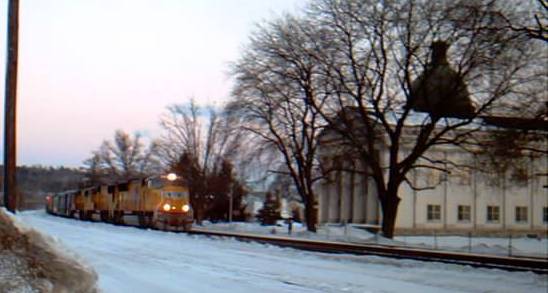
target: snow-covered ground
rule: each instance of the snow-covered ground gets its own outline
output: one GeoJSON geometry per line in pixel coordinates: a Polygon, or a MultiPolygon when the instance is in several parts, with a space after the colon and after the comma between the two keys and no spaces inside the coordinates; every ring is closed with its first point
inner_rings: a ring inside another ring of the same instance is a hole
{"type": "Polygon", "coordinates": [[[41,211],[19,213],[17,217],[24,223],[55,237],[93,266],[99,276],[99,286],[106,292],[324,292],[546,292],[548,285],[547,277],[527,272],[509,272],[497,270],[473,268],[466,266],[393,259],[370,256],[338,255],[308,252],[253,243],[240,242],[232,239],[223,239],[179,233],[171,233],[116,226],[102,223],[83,222],[50,216],[41,211]]]}
{"type": "Polygon", "coordinates": [[[440,236],[436,237],[430,236],[401,236],[394,239],[411,246],[426,247],[431,247],[439,249],[458,251],[470,251],[476,253],[503,255],[543,257],[548,257],[548,239],[544,238],[543,239],[529,238],[524,237],[511,239],[502,237],[474,237],[470,238],[463,236],[440,236]]]}
{"type": "MultiPolygon", "coordinates": [[[[358,225],[321,225],[316,233],[310,233],[298,222],[293,225],[291,237],[312,239],[361,243],[377,243],[408,246],[442,250],[459,251],[488,254],[522,256],[548,257],[548,239],[524,238],[514,238],[512,239],[500,237],[475,237],[470,238],[463,236],[405,236],[397,237],[393,240],[387,239],[369,232],[363,229],[358,225]]],[[[225,223],[212,223],[206,222],[199,228],[209,230],[243,232],[258,234],[279,234],[288,236],[288,227],[281,220],[277,226],[262,226],[258,223],[245,223],[241,222],[225,223]]]]}

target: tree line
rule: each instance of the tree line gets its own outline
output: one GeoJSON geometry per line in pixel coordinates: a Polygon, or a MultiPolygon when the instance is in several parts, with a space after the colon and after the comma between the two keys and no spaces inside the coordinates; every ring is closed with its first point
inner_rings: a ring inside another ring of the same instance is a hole
{"type": "MultiPolygon", "coordinates": [[[[42,208],[45,202],[45,196],[48,194],[73,189],[77,189],[80,185],[85,176],[84,171],[80,169],[73,168],[59,167],[31,166],[19,166],[15,169],[18,183],[17,209],[29,209],[42,208]]],[[[3,168],[0,171],[0,178],[4,177],[3,168]]],[[[0,181],[0,187],[3,187],[3,181],[0,181]]],[[[0,200],[4,197],[0,195],[0,200]]]]}
{"type": "MultiPolygon", "coordinates": [[[[58,167],[34,166],[18,166],[17,169],[18,190],[26,194],[31,193],[41,193],[41,194],[58,192],[66,190],[79,188],[78,187],[85,175],[84,171],[76,168],[58,167]]],[[[3,168],[0,171],[0,177],[4,177],[3,168]]],[[[3,187],[3,182],[0,180],[0,187],[3,187]]]]}

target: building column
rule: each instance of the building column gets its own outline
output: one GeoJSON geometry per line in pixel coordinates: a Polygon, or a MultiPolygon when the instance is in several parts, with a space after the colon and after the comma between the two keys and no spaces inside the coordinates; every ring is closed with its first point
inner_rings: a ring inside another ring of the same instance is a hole
{"type": "Polygon", "coordinates": [[[336,220],[337,216],[338,201],[337,184],[336,179],[337,181],[336,174],[331,174],[333,175],[330,175],[328,188],[329,192],[328,203],[329,201],[327,216],[328,214],[327,222],[331,222],[336,220]]]}
{"type": "Polygon", "coordinates": [[[352,204],[352,192],[351,187],[349,182],[350,177],[350,173],[346,171],[341,171],[341,199],[342,197],[341,206],[341,222],[347,223],[352,221],[352,212],[351,208],[352,204]]]}
{"type": "Polygon", "coordinates": [[[349,208],[350,218],[350,222],[353,223],[356,221],[356,214],[354,213],[355,197],[355,190],[354,186],[355,174],[353,171],[353,167],[351,172],[349,174],[349,183],[348,181],[349,187],[349,193],[350,191],[349,197],[350,201],[349,208]]]}
{"type": "Polygon", "coordinates": [[[502,211],[500,217],[501,215],[502,229],[505,230],[506,228],[506,172],[504,172],[504,173],[502,176],[502,211]]]}
{"type": "Polygon", "coordinates": [[[343,203],[342,184],[342,180],[343,172],[339,170],[338,172],[337,170],[336,181],[336,189],[337,197],[338,201],[337,202],[338,206],[337,207],[338,213],[336,221],[341,222],[343,218],[343,203]]]}
{"type": "MultiPolygon", "coordinates": [[[[412,228],[415,229],[416,227],[416,216],[417,196],[417,190],[414,188],[412,188],[413,197],[412,212],[412,228]]],[[[415,169],[411,172],[413,172],[413,187],[416,187],[417,181],[417,170],[415,169]]]]}
{"type": "Polygon", "coordinates": [[[529,195],[529,209],[530,229],[534,229],[534,197],[533,186],[531,178],[533,178],[534,174],[533,167],[533,158],[530,156],[529,158],[527,182],[528,189],[529,195]]]}
{"type": "Polygon", "coordinates": [[[355,222],[366,223],[365,212],[365,207],[366,203],[365,200],[365,195],[363,185],[363,174],[358,172],[354,172],[352,177],[353,177],[354,202],[353,207],[353,218],[355,222]]]}
{"type": "Polygon", "coordinates": [[[319,206],[318,213],[318,224],[325,222],[326,216],[326,206],[327,208],[326,201],[326,188],[325,184],[322,179],[319,184],[318,197],[318,202],[319,206]]]}
{"type": "MultiPolygon", "coordinates": [[[[472,169],[472,176],[471,180],[473,180],[473,230],[475,231],[477,228],[477,202],[477,197],[478,199],[477,192],[477,172],[475,167],[473,171],[472,169]]],[[[476,161],[474,161],[474,164],[476,164],[476,161]]]]}
{"type": "Polygon", "coordinates": [[[375,185],[374,181],[369,176],[365,176],[364,179],[366,189],[367,199],[367,208],[368,212],[367,223],[372,223],[376,224],[380,223],[380,218],[381,212],[379,203],[378,198],[378,192],[375,185]]]}
{"type": "MultiPolygon", "coordinates": [[[[444,180],[443,189],[443,212],[442,210],[443,216],[443,229],[446,230],[447,226],[447,203],[448,183],[448,177],[446,172],[444,172],[443,175],[444,180]]],[[[444,161],[447,162],[447,153],[448,152],[444,151],[444,161]]],[[[444,163],[444,169],[447,170],[447,165],[448,164],[444,163]]]]}

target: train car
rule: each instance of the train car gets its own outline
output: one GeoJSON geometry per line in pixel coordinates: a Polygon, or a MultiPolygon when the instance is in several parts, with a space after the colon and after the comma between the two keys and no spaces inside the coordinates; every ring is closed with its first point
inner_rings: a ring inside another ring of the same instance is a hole
{"type": "Polygon", "coordinates": [[[113,204],[114,195],[115,187],[114,185],[101,185],[96,187],[96,192],[92,195],[92,199],[95,213],[98,213],[101,221],[106,222],[110,222],[112,218],[113,204]]]}
{"type": "Polygon", "coordinates": [[[101,221],[110,222],[117,224],[124,224],[124,216],[133,215],[137,216],[139,225],[143,227],[153,227],[164,229],[169,227],[180,228],[187,231],[191,229],[193,221],[193,212],[190,201],[188,188],[181,177],[171,174],[131,180],[119,184],[90,187],[84,189],[68,191],[56,194],[51,197],[51,203],[47,203],[46,209],[53,214],[62,216],[73,217],[77,214],[80,220],[91,220],[95,213],[99,213],[101,221]]]}
{"type": "Polygon", "coordinates": [[[141,187],[142,183],[142,179],[135,179],[124,183],[118,184],[115,189],[113,207],[113,222],[123,224],[125,215],[138,215],[142,210],[140,209],[141,205],[140,203],[141,199],[142,188],[141,187]]]}
{"type": "Polygon", "coordinates": [[[74,207],[75,211],[78,215],[80,220],[92,220],[92,217],[95,211],[93,199],[92,200],[93,196],[96,192],[97,188],[95,187],[89,187],[77,191],[74,196],[74,207]]]}
{"type": "Polygon", "coordinates": [[[59,211],[59,206],[60,198],[59,194],[56,194],[52,195],[52,204],[51,213],[55,215],[58,215],[59,211]]]}
{"type": "Polygon", "coordinates": [[[67,217],[72,217],[76,210],[74,204],[74,200],[79,190],[71,190],[59,193],[58,193],[53,196],[52,211],[54,214],[67,217]]]}
{"type": "Polygon", "coordinates": [[[124,216],[129,215],[137,215],[140,226],[167,229],[168,227],[183,228],[183,230],[190,230],[193,222],[193,212],[190,205],[188,190],[182,179],[174,174],[167,174],[169,175],[155,176],[143,179],[131,180],[125,183],[117,185],[114,193],[113,208],[113,222],[121,224],[124,223],[124,216]]]}
{"type": "Polygon", "coordinates": [[[78,190],[74,190],[69,192],[65,195],[66,199],[66,213],[65,215],[69,217],[74,217],[77,211],[76,208],[75,203],[76,201],[75,200],[80,191],[78,190]]]}
{"type": "Polygon", "coordinates": [[[144,204],[144,210],[150,214],[151,210],[153,213],[153,226],[166,229],[168,226],[181,227],[186,231],[190,230],[193,222],[193,210],[190,204],[189,192],[188,187],[184,184],[183,179],[172,173],[165,176],[152,177],[146,180],[146,186],[143,195],[145,197],[144,204]]]}

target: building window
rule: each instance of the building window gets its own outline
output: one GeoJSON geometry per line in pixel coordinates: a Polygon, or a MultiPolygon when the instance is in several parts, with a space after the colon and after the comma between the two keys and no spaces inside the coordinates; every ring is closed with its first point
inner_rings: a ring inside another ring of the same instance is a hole
{"type": "Polygon", "coordinates": [[[487,209],[487,221],[490,222],[499,222],[500,213],[499,208],[499,206],[488,206],[487,209]]]}
{"type": "Polygon", "coordinates": [[[515,210],[515,221],[518,222],[527,222],[527,207],[516,207],[515,210]]]}
{"type": "Polygon", "coordinates": [[[548,223],[548,207],[543,207],[543,221],[544,223],[548,223]]]}
{"type": "Polygon", "coordinates": [[[470,221],[471,217],[471,209],[469,205],[459,205],[458,208],[458,221],[470,221]]]}
{"type": "Polygon", "coordinates": [[[427,208],[427,220],[430,221],[439,221],[441,218],[441,209],[440,205],[428,205],[427,208]]]}

